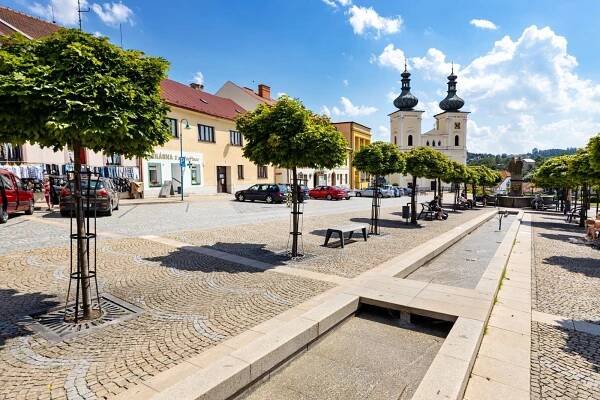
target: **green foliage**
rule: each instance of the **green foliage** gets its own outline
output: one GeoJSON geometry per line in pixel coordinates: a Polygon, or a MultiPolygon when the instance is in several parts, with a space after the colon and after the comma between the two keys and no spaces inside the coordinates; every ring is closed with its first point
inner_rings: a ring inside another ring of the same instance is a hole
{"type": "Polygon", "coordinates": [[[597,136],[592,137],[588,143],[587,148],[590,158],[590,163],[592,167],[596,171],[600,172],[600,134],[595,135],[597,136]]]}
{"type": "Polygon", "coordinates": [[[376,176],[383,176],[395,173],[403,173],[405,166],[405,160],[401,153],[395,145],[379,141],[370,144],[362,148],[354,154],[353,164],[358,170],[376,176]]]}
{"type": "Polygon", "coordinates": [[[504,153],[500,154],[482,153],[467,153],[467,165],[483,165],[489,168],[499,170],[506,169],[509,162],[514,156],[519,156],[523,158],[529,158],[533,159],[538,163],[540,163],[546,159],[557,156],[575,154],[577,148],[555,149],[540,150],[535,147],[532,151],[524,154],[510,154],[504,153]]]}
{"type": "Polygon", "coordinates": [[[82,146],[98,152],[119,153],[129,157],[148,155],[155,146],[164,144],[169,138],[169,132],[165,119],[168,108],[160,97],[159,84],[166,75],[168,64],[163,58],[149,57],[138,51],[124,50],[105,39],[71,29],[62,29],[58,32],[39,40],[28,40],[20,36],[4,37],[0,38],[0,141],[21,144],[27,141],[58,150],[66,146],[82,146]]]}
{"type": "Polygon", "coordinates": [[[347,143],[344,137],[331,123],[327,117],[318,115],[305,108],[301,102],[283,95],[274,106],[261,104],[253,111],[240,116],[237,120],[237,128],[245,137],[244,156],[256,163],[264,165],[271,164],[276,166],[290,169],[295,167],[322,168],[333,168],[344,163],[347,156],[347,143]]]}
{"type": "Polygon", "coordinates": [[[573,186],[573,183],[569,174],[569,168],[570,160],[575,156],[571,155],[565,155],[547,159],[547,160],[537,167],[533,175],[532,180],[536,186],[548,188],[565,188],[573,186]]]}
{"type": "Polygon", "coordinates": [[[469,175],[467,167],[464,165],[455,161],[449,160],[448,167],[445,174],[442,178],[443,182],[456,183],[463,183],[469,181],[469,175]]]}
{"type": "Polygon", "coordinates": [[[600,171],[597,171],[592,167],[590,154],[587,150],[581,149],[575,155],[570,158],[568,166],[568,172],[571,181],[578,185],[591,185],[600,181],[600,171]]]}
{"type": "Polygon", "coordinates": [[[417,147],[405,153],[406,167],[405,172],[415,177],[421,177],[433,179],[436,178],[443,178],[447,171],[448,170],[450,161],[445,155],[438,151],[428,147],[417,147]]]}

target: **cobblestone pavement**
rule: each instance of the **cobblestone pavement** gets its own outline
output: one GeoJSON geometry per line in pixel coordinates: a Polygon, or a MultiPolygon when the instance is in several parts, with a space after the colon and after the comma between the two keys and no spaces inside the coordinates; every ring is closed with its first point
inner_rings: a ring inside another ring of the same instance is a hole
{"type": "MultiPolygon", "coordinates": [[[[600,251],[587,246],[583,238],[583,229],[571,224],[565,224],[563,216],[544,213],[538,213],[533,215],[533,234],[532,309],[574,320],[600,324],[600,251]]],[[[532,399],[600,399],[600,337],[532,321],[531,376],[531,391],[532,399]]]]}
{"type": "MultiPolygon", "coordinates": [[[[451,213],[447,221],[422,221],[420,228],[403,222],[396,208],[384,208],[381,212],[381,219],[380,223],[382,235],[378,237],[371,237],[365,243],[358,232],[352,241],[347,241],[344,249],[323,247],[326,228],[353,222],[369,224],[370,211],[318,216],[305,218],[302,231],[304,253],[314,256],[300,262],[289,262],[289,266],[308,269],[322,273],[348,277],[354,277],[420,244],[473,218],[481,213],[482,209],[470,210],[460,213],[451,213]]],[[[266,262],[277,264],[284,263],[281,254],[289,245],[289,222],[284,219],[266,223],[197,231],[176,232],[165,236],[190,244],[209,247],[266,262]]],[[[337,238],[333,237],[331,243],[335,248],[337,238]]]]}
{"type": "Polygon", "coordinates": [[[531,375],[531,398],[535,400],[548,399],[600,399],[600,337],[548,325],[542,323],[532,322],[532,341],[531,358],[532,362],[531,375]]]}
{"type": "Polygon", "coordinates": [[[538,311],[599,324],[600,320],[600,251],[585,244],[583,230],[575,225],[565,223],[562,215],[536,214],[533,221],[534,247],[534,267],[533,308],[538,311]]]}
{"type": "Polygon", "coordinates": [[[0,256],[0,388],[0,399],[23,398],[102,398],[115,394],[216,344],[278,314],[331,287],[329,283],[299,278],[272,272],[261,272],[213,258],[138,239],[101,241],[98,260],[101,292],[107,292],[143,309],[143,313],[138,317],[86,333],[58,343],[49,341],[38,334],[34,335],[15,323],[24,317],[41,309],[63,303],[68,273],[68,253],[64,247],[39,249],[0,256]]]}

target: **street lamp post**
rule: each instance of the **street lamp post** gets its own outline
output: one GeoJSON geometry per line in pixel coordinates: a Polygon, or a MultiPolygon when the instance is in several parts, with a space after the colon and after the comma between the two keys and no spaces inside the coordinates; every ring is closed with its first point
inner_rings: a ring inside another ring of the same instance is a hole
{"type": "Polygon", "coordinates": [[[191,129],[188,120],[184,118],[180,120],[180,124],[181,128],[179,133],[180,149],[180,156],[179,160],[180,168],[180,185],[181,201],[185,200],[184,199],[184,181],[183,177],[184,173],[185,161],[183,154],[183,129],[187,130],[191,129]],[[185,128],[182,126],[185,120],[185,128]]]}

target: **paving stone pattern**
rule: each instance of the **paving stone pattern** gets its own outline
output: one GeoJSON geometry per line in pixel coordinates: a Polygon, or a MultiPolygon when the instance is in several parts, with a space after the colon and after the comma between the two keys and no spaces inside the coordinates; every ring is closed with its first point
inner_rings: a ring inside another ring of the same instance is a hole
{"type": "Polygon", "coordinates": [[[331,284],[271,272],[267,273],[140,239],[102,241],[98,266],[101,290],[123,299],[143,309],[141,316],[54,344],[18,326],[16,322],[32,312],[63,303],[68,273],[68,253],[65,248],[46,248],[0,256],[0,388],[0,399],[104,398],[120,392],[216,344],[280,313],[329,288],[331,284]]]}
{"type": "Polygon", "coordinates": [[[531,396],[532,400],[551,399],[600,399],[600,337],[548,325],[542,323],[532,322],[531,373],[531,396]]]}
{"type": "Polygon", "coordinates": [[[533,223],[534,243],[534,267],[533,308],[538,311],[593,323],[600,324],[600,251],[587,245],[583,238],[583,229],[571,224],[565,224],[563,215],[535,214],[533,223]]]}
{"type": "MultiPolygon", "coordinates": [[[[583,237],[583,229],[571,224],[565,223],[563,216],[540,213],[535,213],[533,219],[532,309],[574,320],[600,324],[600,251],[587,245],[583,237]]],[[[600,399],[600,337],[532,321],[531,350],[531,399],[600,399]]]]}
{"type": "MultiPolygon", "coordinates": [[[[382,235],[378,237],[371,237],[365,243],[358,232],[351,241],[347,241],[344,249],[335,246],[340,244],[335,236],[330,244],[335,248],[323,247],[326,228],[351,223],[369,223],[370,214],[368,209],[363,213],[347,213],[309,217],[304,217],[303,236],[304,252],[315,256],[301,262],[290,262],[289,266],[307,269],[322,273],[351,278],[415,247],[477,216],[486,209],[480,209],[451,213],[447,221],[420,221],[419,227],[404,223],[397,208],[383,208],[380,223],[382,235]]],[[[164,235],[179,241],[195,245],[208,247],[278,265],[285,263],[280,255],[288,247],[289,225],[286,219],[266,223],[197,231],[185,231],[164,235]]]]}

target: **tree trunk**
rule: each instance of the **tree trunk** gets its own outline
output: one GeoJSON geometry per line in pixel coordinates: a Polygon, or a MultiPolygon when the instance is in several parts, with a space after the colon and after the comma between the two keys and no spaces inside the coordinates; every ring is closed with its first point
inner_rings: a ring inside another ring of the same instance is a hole
{"type": "Polygon", "coordinates": [[[595,217],[599,216],[598,215],[599,210],[600,196],[600,190],[598,189],[596,189],[596,213],[595,217]]]}
{"type": "Polygon", "coordinates": [[[298,200],[297,173],[297,168],[293,166],[292,173],[293,180],[292,189],[292,246],[292,257],[298,257],[298,249],[299,223],[298,200]]]}
{"type": "Polygon", "coordinates": [[[440,204],[440,208],[442,206],[443,202],[443,192],[441,184],[441,179],[439,178],[437,178],[438,194],[440,204]]]}
{"type": "Polygon", "coordinates": [[[81,177],[81,154],[82,148],[78,143],[73,146],[74,158],[74,190],[75,210],[77,241],[77,271],[81,278],[81,289],[83,316],[83,320],[92,318],[91,289],[89,271],[87,242],[84,238],[86,234],[83,207],[81,177]]]}
{"type": "Polygon", "coordinates": [[[473,205],[476,205],[476,184],[474,183],[472,183],[472,191],[473,205]]]}
{"type": "Polygon", "coordinates": [[[417,223],[416,201],[416,195],[417,197],[416,188],[417,179],[414,175],[412,178],[412,183],[411,204],[411,223],[416,225],[417,223]]]}
{"type": "Polygon", "coordinates": [[[580,228],[585,226],[585,221],[587,217],[588,202],[589,196],[587,185],[588,184],[582,184],[581,204],[580,217],[579,224],[580,228]]]}

